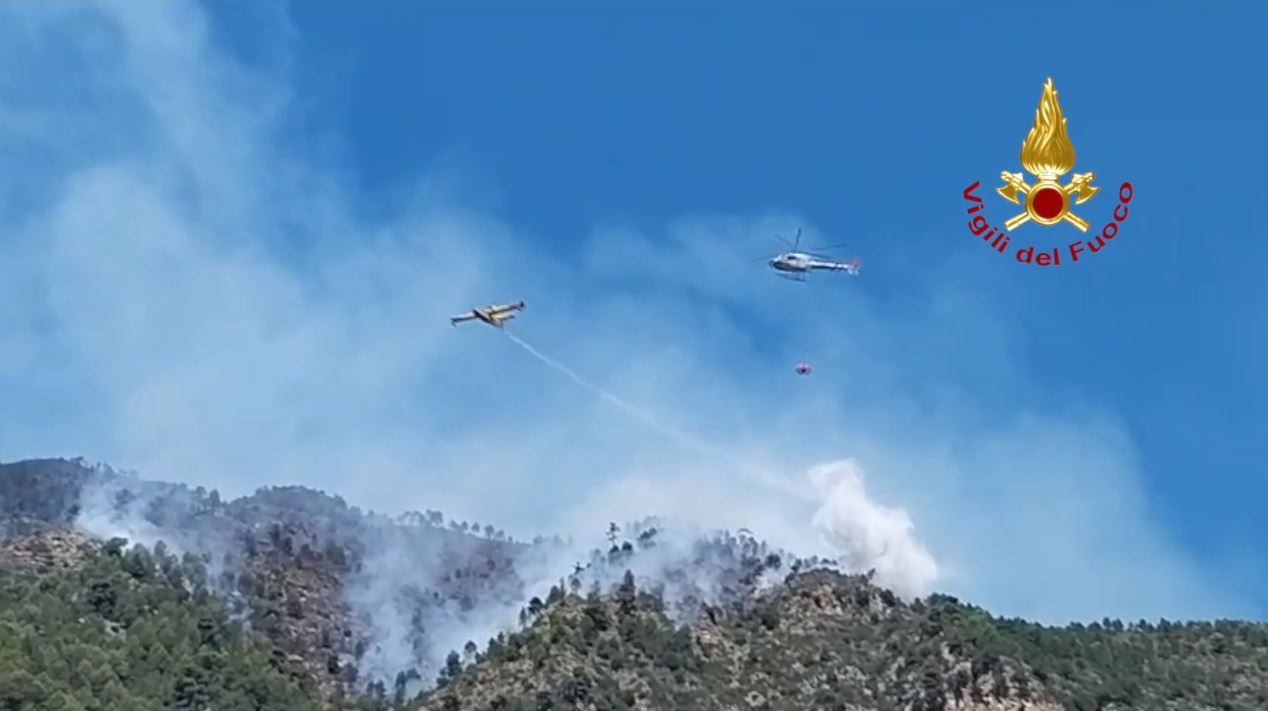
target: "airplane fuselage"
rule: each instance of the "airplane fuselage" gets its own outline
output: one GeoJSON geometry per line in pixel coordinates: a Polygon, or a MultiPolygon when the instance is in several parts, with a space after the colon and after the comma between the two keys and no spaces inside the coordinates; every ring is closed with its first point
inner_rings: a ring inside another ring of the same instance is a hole
{"type": "Polygon", "coordinates": [[[499,328],[503,327],[506,317],[493,315],[492,312],[484,310],[477,309],[472,312],[477,318],[485,323],[499,328]]]}

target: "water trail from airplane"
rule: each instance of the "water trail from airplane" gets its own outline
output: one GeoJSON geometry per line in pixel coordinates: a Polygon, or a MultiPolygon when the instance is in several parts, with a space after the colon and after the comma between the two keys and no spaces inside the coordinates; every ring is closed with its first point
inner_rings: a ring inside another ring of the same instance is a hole
{"type": "Polygon", "coordinates": [[[762,484],[775,488],[800,499],[811,500],[808,494],[777,475],[738,458],[724,449],[683,431],[663,423],[651,414],[596,385],[586,380],[569,368],[541,352],[509,331],[503,328],[503,333],[512,341],[544,364],[562,374],[578,385],[617,407],[660,433],[702,453],[726,460],[762,484]]]}

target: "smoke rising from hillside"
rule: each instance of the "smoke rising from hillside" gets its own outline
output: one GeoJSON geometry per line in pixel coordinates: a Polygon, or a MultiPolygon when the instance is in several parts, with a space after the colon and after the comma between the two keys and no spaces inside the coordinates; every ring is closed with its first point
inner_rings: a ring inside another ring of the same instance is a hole
{"type": "MultiPolygon", "coordinates": [[[[769,546],[743,530],[739,535],[705,529],[688,521],[649,519],[611,528],[606,545],[596,529],[580,543],[543,540],[531,545],[509,541],[487,526],[482,538],[474,525],[444,524],[435,514],[392,517],[350,509],[338,498],[294,487],[263,489],[249,497],[224,502],[213,492],[100,471],[78,470],[86,475],[74,524],[101,539],[118,537],[153,548],[160,542],[175,555],[192,554],[207,561],[212,587],[238,601],[243,620],[267,623],[276,598],[251,600],[251,585],[238,590],[234,582],[316,569],[318,582],[343,566],[341,559],[323,557],[333,545],[347,551],[352,565],[337,576],[342,582],[330,592],[348,606],[360,652],[353,654],[348,644],[334,647],[341,665],[355,666],[360,683],[379,682],[391,687],[399,674],[412,671],[422,675],[407,685],[410,693],[433,683],[448,654],[474,643],[480,650],[496,635],[512,632],[524,623],[523,612],[549,597],[551,588],[577,593],[612,590],[631,570],[640,589],[658,592],[674,620],[687,623],[700,614],[702,604],[723,605],[776,582],[792,569],[793,553],[769,546]]],[[[303,608],[322,596],[321,588],[306,587],[298,619],[306,617],[303,608]]]]}
{"type": "MultiPolygon", "coordinates": [[[[343,494],[367,509],[432,508],[522,531],[571,533],[588,542],[609,522],[660,513],[715,528],[746,526],[784,549],[835,555],[913,592],[937,581],[1001,611],[1047,619],[1235,614],[1240,608],[1152,525],[1129,438],[1117,421],[1080,407],[1024,412],[1038,386],[1014,347],[1019,335],[972,292],[972,277],[953,269],[905,276],[898,302],[858,281],[848,298],[807,306],[808,291],[790,292],[733,255],[790,222],[758,205],[751,214],[673,221],[651,235],[596,230],[569,243],[577,259],[562,259],[515,227],[444,197],[448,175],[420,166],[391,209],[339,177],[346,171],[296,136],[322,131],[321,119],[288,104],[292,77],[244,65],[217,43],[201,8],[193,3],[57,4],[57,12],[0,2],[0,45],[14,51],[0,86],[0,147],[21,145],[26,169],[0,176],[1,281],[23,296],[0,305],[1,446],[6,458],[45,453],[76,454],[239,496],[267,484],[300,483],[343,494]],[[505,292],[541,305],[533,337],[621,397],[594,404],[545,377],[517,353],[453,335],[447,315],[505,292]],[[820,474],[810,481],[790,476],[848,454],[863,464],[869,477],[820,474]],[[779,378],[802,351],[817,353],[814,385],[779,378]],[[67,113],[63,93],[70,79],[86,88],[84,110],[67,113]],[[690,417],[692,436],[647,413],[690,417]],[[68,62],[42,74],[50,48],[68,62]],[[980,398],[983,388],[1008,394],[991,403],[980,398]],[[60,23],[67,32],[30,32],[60,23]]],[[[384,669],[414,642],[392,631],[409,609],[406,591],[435,584],[440,561],[422,564],[414,556],[370,558],[351,600],[368,614],[381,614],[384,669]]],[[[501,628],[523,598],[539,595],[586,555],[577,550],[524,573],[521,600],[437,611],[436,635],[456,638],[501,628]]],[[[697,557],[686,540],[633,563],[645,577],[697,557]]],[[[147,531],[105,518],[98,530],[147,531]]]]}
{"type": "Polygon", "coordinates": [[[664,424],[648,412],[583,379],[572,370],[534,348],[511,332],[505,331],[507,337],[536,358],[582,387],[612,403],[654,429],[709,455],[719,457],[756,482],[800,499],[812,497],[822,502],[812,521],[850,569],[859,572],[876,569],[878,583],[891,587],[900,595],[911,597],[928,593],[938,577],[937,563],[916,536],[914,525],[905,509],[887,507],[870,500],[864,487],[862,471],[854,461],[831,462],[815,466],[807,475],[812,491],[796,488],[791,482],[750,464],[718,446],[664,424]]]}
{"type": "Polygon", "coordinates": [[[814,522],[837,549],[843,551],[843,561],[847,567],[860,570],[875,570],[877,583],[903,596],[911,597],[927,594],[938,577],[938,565],[922,543],[916,537],[913,523],[905,510],[879,505],[869,499],[865,489],[862,472],[855,462],[849,460],[818,465],[807,475],[825,501],[814,515],[814,522]]]}
{"type": "MultiPolygon", "coordinates": [[[[96,485],[87,487],[81,492],[79,512],[73,524],[94,536],[106,540],[117,537],[147,546],[153,546],[159,539],[170,539],[172,532],[165,532],[146,518],[144,512],[149,503],[148,497],[125,496],[128,487],[117,481],[104,481],[96,485]]],[[[169,545],[173,545],[174,541],[164,540],[169,545]]]]}

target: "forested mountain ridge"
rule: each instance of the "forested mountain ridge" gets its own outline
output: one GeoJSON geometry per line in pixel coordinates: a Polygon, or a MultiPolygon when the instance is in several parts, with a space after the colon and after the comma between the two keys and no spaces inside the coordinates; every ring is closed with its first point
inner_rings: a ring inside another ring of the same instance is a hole
{"type": "Polygon", "coordinates": [[[390,518],[360,511],[339,499],[301,487],[271,488],[227,503],[215,492],[153,482],[75,461],[40,459],[0,467],[0,709],[517,709],[1032,709],[1268,709],[1268,626],[1235,622],[1131,624],[1110,620],[1058,629],[998,618],[944,595],[905,603],[863,575],[849,575],[768,547],[750,536],[716,533],[667,554],[656,526],[610,527],[606,546],[576,559],[562,540],[514,542],[491,526],[451,523],[432,511],[390,518]],[[700,585],[699,570],[709,570],[708,592],[700,585]]]}
{"type": "MultiPolygon", "coordinates": [[[[147,555],[159,547],[198,561],[207,577],[206,587],[227,602],[231,614],[247,620],[255,633],[264,636],[278,653],[309,673],[318,699],[366,689],[365,670],[374,669],[380,685],[415,667],[414,676],[435,672],[417,662],[443,657],[447,649],[431,649],[423,630],[427,623],[456,618],[482,604],[517,605],[522,599],[522,585],[513,568],[513,559],[527,544],[509,541],[501,531],[464,522],[446,522],[438,512],[412,512],[393,518],[361,511],[336,497],[301,487],[264,488],[247,497],[225,502],[216,491],[142,480],[129,474],[66,460],[37,460],[0,465],[0,533],[9,539],[0,549],[0,563],[35,563],[51,551],[62,551],[58,568],[83,557],[83,547],[65,544],[95,532],[103,541],[118,535],[144,545],[147,555]],[[370,610],[393,611],[392,627],[407,626],[416,638],[404,642],[413,655],[383,648],[384,626],[366,618],[370,610]],[[402,570],[387,591],[375,589],[386,570],[419,563],[442,570],[419,579],[402,570]],[[385,552],[398,559],[384,561],[385,552]]],[[[10,565],[12,571],[48,570],[49,565],[10,565]]]]}

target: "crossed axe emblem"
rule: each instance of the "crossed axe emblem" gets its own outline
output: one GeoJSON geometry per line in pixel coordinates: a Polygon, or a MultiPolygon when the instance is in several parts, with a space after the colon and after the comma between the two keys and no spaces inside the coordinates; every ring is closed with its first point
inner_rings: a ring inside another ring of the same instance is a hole
{"type": "MultiPolygon", "coordinates": [[[[1040,182],[1033,187],[1025,183],[1022,173],[1011,173],[1006,171],[1001,173],[1001,178],[1006,184],[997,188],[998,194],[1014,204],[1022,204],[1020,197],[1028,197],[1032,191],[1042,187],[1049,187],[1061,191],[1066,197],[1078,195],[1074,204],[1081,204],[1092,198],[1101,188],[1090,185],[1095,176],[1092,172],[1073,175],[1070,184],[1062,186],[1054,180],[1047,177],[1041,178],[1040,182]]],[[[1004,222],[1006,229],[1011,230],[1035,217],[1030,206],[1026,205],[1028,210],[1004,222]]],[[[1081,231],[1086,232],[1089,228],[1089,223],[1070,212],[1065,208],[1058,219],[1068,221],[1081,231]]]]}

